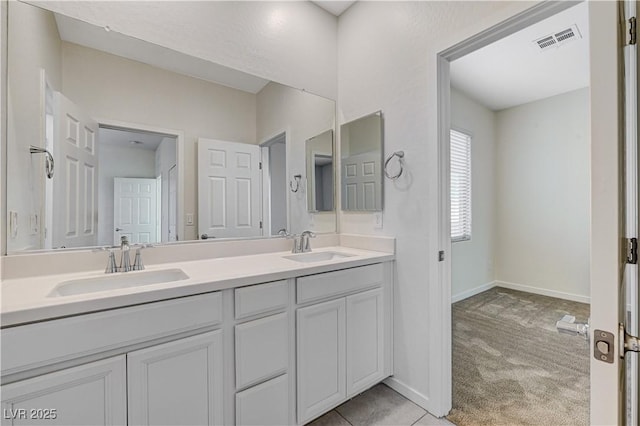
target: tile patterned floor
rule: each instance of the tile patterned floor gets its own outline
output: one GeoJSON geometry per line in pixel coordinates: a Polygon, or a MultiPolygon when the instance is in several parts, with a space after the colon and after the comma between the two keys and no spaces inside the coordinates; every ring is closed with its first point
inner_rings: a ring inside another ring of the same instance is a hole
{"type": "Polygon", "coordinates": [[[435,418],[420,407],[385,385],[379,384],[343,404],[312,422],[307,426],[371,426],[376,425],[383,426],[428,426],[453,425],[448,420],[435,418]]]}

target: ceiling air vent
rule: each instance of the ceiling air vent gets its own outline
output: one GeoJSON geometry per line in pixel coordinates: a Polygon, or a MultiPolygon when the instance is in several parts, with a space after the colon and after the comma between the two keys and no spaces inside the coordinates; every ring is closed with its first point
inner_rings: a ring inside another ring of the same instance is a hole
{"type": "Polygon", "coordinates": [[[554,47],[556,48],[571,41],[576,40],[582,38],[578,28],[576,25],[570,27],[546,36],[540,38],[534,41],[542,52],[550,49],[554,47]]]}

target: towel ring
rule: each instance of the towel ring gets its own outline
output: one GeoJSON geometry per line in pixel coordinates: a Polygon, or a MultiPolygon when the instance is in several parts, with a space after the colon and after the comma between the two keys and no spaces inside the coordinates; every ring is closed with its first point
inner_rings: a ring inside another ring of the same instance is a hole
{"type": "Polygon", "coordinates": [[[384,164],[384,172],[386,177],[392,180],[398,179],[402,174],[403,172],[403,163],[404,151],[397,151],[393,153],[386,159],[386,160],[384,164]],[[394,175],[390,175],[387,170],[387,167],[389,163],[394,157],[398,157],[399,165],[400,165],[400,169],[398,173],[394,175]]]}
{"type": "Polygon", "coordinates": [[[31,145],[30,148],[30,154],[37,154],[42,153],[46,154],[46,166],[45,164],[47,178],[52,179],[54,175],[54,160],[52,154],[48,150],[38,147],[31,145]]]}
{"type": "Polygon", "coordinates": [[[294,175],[295,185],[295,189],[294,186],[293,181],[290,181],[289,184],[291,191],[295,193],[300,189],[300,184],[302,176],[299,173],[298,175],[294,175]]]}

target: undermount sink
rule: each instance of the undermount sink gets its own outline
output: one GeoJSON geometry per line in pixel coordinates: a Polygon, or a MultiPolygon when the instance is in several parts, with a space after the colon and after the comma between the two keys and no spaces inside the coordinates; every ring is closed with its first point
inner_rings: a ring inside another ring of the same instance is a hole
{"type": "Polygon", "coordinates": [[[322,252],[316,252],[296,254],[285,256],[283,258],[299,262],[306,263],[310,263],[317,262],[340,259],[354,256],[355,255],[340,252],[328,251],[322,252]]]}
{"type": "Polygon", "coordinates": [[[181,269],[171,269],[152,271],[136,271],[121,273],[108,274],[104,276],[65,281],[57,285],[48,296],[53,297],[76,295],[104,291],[126,288],[138,287],[147,285],[165,283],[188,279],[190,277],[181,269]]]}

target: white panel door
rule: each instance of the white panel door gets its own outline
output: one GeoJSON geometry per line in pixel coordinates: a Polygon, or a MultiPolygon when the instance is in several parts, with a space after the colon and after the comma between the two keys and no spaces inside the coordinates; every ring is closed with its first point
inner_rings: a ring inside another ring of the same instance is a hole
{"type": "Polygon", "coordinates": [[[54,98],[55,111],[53,152],[55,163],[53,182],[53,218],[52,241],[53,247],[72,247],[93,246],[97,244],[97,223],[98,153],[98,124],[62,94],[55,91],[54,98]]]}
{"type": "Polygon", "coordinates": [[[354,396],[381,380],[384,376],[384,326],[383,295],[382,288],[376,289],[346,297],[347,348],[346,371],[348,397],[354,396]]]}
{"type": "Polygon", "coordinates": [[[218,330],[128,353],[127,355],[128,387],[128,417],[130,425],[213,425],[222,424],[223,388],[222,331],[218,330]]]}
{"type": "Polygon", "coordinates": [[[303,424],[332,408],[346,398],[346,382],[345,377],[346,355],[345,346],[346,342],[345,327],[345,297],[337,300],[322,303],[303,308],[297,310],[297,404],[298,422],[303,424]]]}
{"type": "Polygon", "coordinates": [[[127,420],[126,381],[126,366],[125,355],[90,363],[6,385],[1,387],[3,416],[3,424],[19,425],[32,424],[61,425],[125,425],[127,420]]]}
{"type": "Polygon", "coordinates": [[[136,178],[114,178],[114,245],[119,245],[121,236],[127,236],[130,244],[158,242],[157,225],[158,208],[157,185],[156,179],[136,178]]]}
{"type": "Polygon", "coordinates": [[[202,238],[247,237],[262,235],[261,222],[262,205],[261,198],[260,146],[255,145],[199,138],[198,144],[198,232],[202,238]]]}
{"type": "Polygon", "coordinates": [[[372,211],[381,210],[382,206],[382,186],[381,159],[379,153],[368,153],[351,156],[342,159],[343,184],[342,192],[343,194],[343,204],[346,210],[368,210],[372,211]]]}

